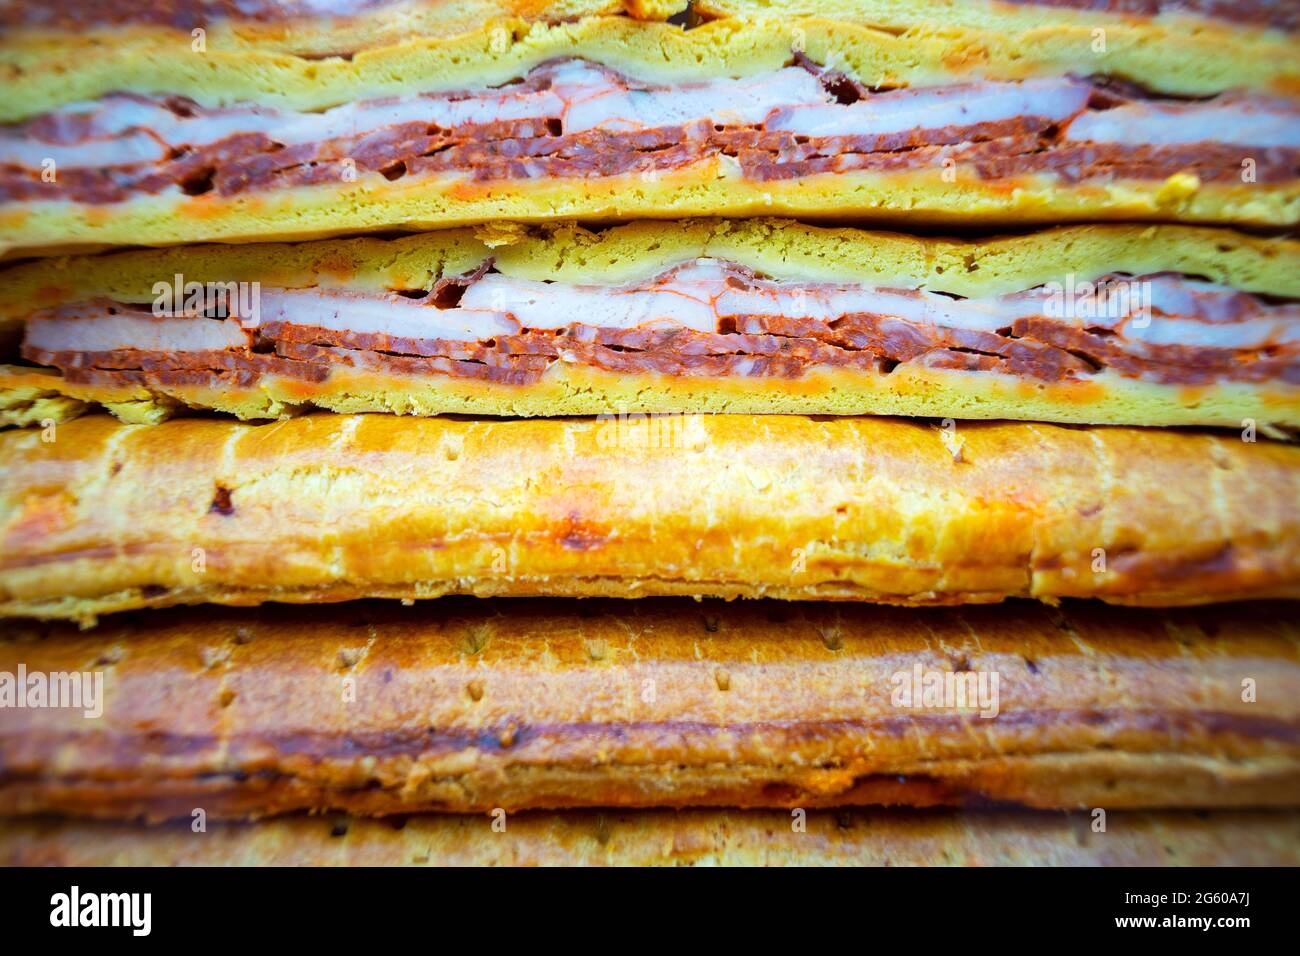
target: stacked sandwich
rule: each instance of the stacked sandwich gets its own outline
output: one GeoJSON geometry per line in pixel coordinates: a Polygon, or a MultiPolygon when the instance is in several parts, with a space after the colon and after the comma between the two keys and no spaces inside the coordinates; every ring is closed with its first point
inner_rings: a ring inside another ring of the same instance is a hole
{"type": "Polygon", "coordinates": [[[1294,9],[1268,3],[1159,3],[744,0],[532,3],[389,0],[149,4],[125,0],[85,10],[23,1],[2,7],[0,154],[0,463],[0,861],[77,863],[1300,862],[1300,542],[1300,240],[1300,90],[1294,9]]]}

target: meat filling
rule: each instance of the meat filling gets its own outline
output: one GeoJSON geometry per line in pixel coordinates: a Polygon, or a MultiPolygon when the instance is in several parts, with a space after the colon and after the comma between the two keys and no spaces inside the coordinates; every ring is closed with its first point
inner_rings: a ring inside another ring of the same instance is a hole
{"type": "Polygon", "coordinates": [[[65,200],[104,204],[155,194],[228,196],[295,186],[436,175],[491,181],[665,174],[704,161],[735,164],[746,178],[763,181],[856,171],[895,172],[961,167],[986,180],[1045,173],[1067,182],[1120,178],[1153,180],[1188,170],[1206,182],[1279,182],[1293,180],[1300,171],[1300,108],[1286,101],[1235,93],[1195,102],[1162,102],[1118,87],[1069,78],[974,83],[874,92],[844,74],[825,70],[800,55],[790,67],[754,77],[665,86],[641,83],[596,64],[574,60],[539,65],[520,82],[497,88],[361,101],[310,114],[254,106],[208,109],[186,99],[117,94],[0,129],[0,201],[65,200]]]}
{"type": "Polygon", "coordinates": [[[28,321],[22,354],[30,361],[59,368],[70,382],[156,386],[254,384],[265,374],[323,383],[336,367],[402,375],[464,377],[514,385],[535,383],[557,362],[621,373],[679,376],[799,378],[811,370],[846,367],[886,374],[903,365],[997,373],[1044,382],[1085,380],[1103,370],[1163,384],[1205,384],[1222,381],[1300,384],[1300,303],[1275,302],[1175,273],[1133,277],[1112,274],[1087,283],[1052,284],[998,297],[964,298],[909,288],[770,279],[730,262],[698,258],[643,281],[614,287],[520,279],[489,271],[490,262],[464,276],[443,278],[430,289],[377,292],[318,288],[261,290],[253,311],[223,300],[212,315],[155,315],[150,307],[96,300],[36,313],[28,321]]]}

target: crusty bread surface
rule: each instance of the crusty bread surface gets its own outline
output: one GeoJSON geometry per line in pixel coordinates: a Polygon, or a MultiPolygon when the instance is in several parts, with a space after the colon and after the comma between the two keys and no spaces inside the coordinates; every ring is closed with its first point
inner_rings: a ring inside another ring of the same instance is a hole
{"type": "Polygon", "coordinates": [[[365,597],[415,599],[462,593],[480,596],[700,596],[864,600],[906,604],[954,604],[1030,596],[1050,602],[1075,595],[1128,604],[1173,605],[1300,595],[1300,446],[1237,436],[1153,429],[1073,428],[1036,424],[970,423],[954,426],[898,419],[720,415],[645,422],[583,419],[455,420],[321,414],[259,426],[220,420],[180,419],[153,426],[126,426],[106,416],[89,416],[49,428],[0,432],[0,615],[82,619],[129,608],[196,603],[323,602],[365,597]]]}
{"type": "Polygon", "coordinates": [[[325,817],[285,817],[248,824],[213,824],[196,834],[189,823],[150,827],[125,823],[37,818],[0,820],[0,864],[24,866],[710,866],[1294,866],[1300,863],[1300,814],[1268,811],[1136,812],[1108,814],[1105,833],[1092,832],[1092,817],[1084,814],[869,811],[809,811],[798,831],[791,813],[783,811],[691,810],[530,813],[506,817],[504,832],[490,816],[429,815],[407,818],[399,828],[386,821],[325,817]]]}
{"type": "Polygon", "coordinates": [[[758,603],[493,601],[450,599],[413,608],[373,603],[332,608],[146,612],[80,635],[73,628],[9,623],[0,647],[0,671],[49,674],[102,672],[103,690],[89,720],[86,706],[10,709],[0,732],[0,813],[53,812],[148,820],[187,816],[199,806],[212,818],[246,818],[302,810],[339,810],[365,815],[615,806],[817,807],[862,804],[1011,804],[1039,808],[1090,808],[1294,806],[1300,801],[1300,631],[1286,604],[1166,611],[1070,604],[1058,610],[1026,602],[975,609],[896,609],[855,605],[758,603]]]}

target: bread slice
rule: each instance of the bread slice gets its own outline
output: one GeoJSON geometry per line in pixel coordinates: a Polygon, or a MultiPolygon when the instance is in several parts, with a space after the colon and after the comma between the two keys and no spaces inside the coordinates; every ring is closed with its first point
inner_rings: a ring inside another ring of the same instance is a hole
{"type": "Polygon", "coordinates": [[[1300,27],[1300,17],[1292,5],[1259,0],[1105,0],[858,0],[694,0],[691,13],[698,22],[727,17],[742,19],[824,17],[891,30],[946,26],[1017,34],[1081,29],[1091,32],[1101,55],[1114,43],[1148,43],[1221,55],[1226,48],[1262,52],[1270,47],[1275,51],[1290,43],[1300,27]]]}
{"type": "Polygon", "coordinates": [[[893,419],[723,415],[654,420],[464,420],[314,415],[263,426],[194,418],[138,427],[91,415],[53,428],[0,432],[0,615],[82,619],[130,608],[200,603],[321,602],[367,597],[415,599],[462,593],[483,596],[689,596],[813,598],[931,604],[998,601],[1006,597],[1094,597],[1125,604],[1171,605],[1300,595],[1300,446],[1170,430],[967,423],[955,426],[893,419]]]}
{"type": "Polygon", "coordinates": [[[285,417],[314,407],[333,411],[516,416],[713,412],[911,415],[1145,425],[1213,425],[1266,433],[1300,424],[1300,243],[1193,226],[1078,225],[1007,238],[960,240],[816,227],[776,220],[641,222],[592,233],[576,226],[448,230],[397,239],[351,239],[288,245],[209,246],[35,261],[9,269],[0,285],[0,328],[35,365],[0,365],[0,422],[22,425],[64,420],[97,404],[130,422],[155,422],[186,408],[212,409],[245,418],[285,417]],[[193,284],[237,290],[257,316],[160,321],[154,313],[177,314],[193,284]],[[216,352],[180,349],[193,330],[235,336],[216,352]],[[128,319],[135,335],[106,339],[98,332],[128,319]],[[1114,296],[1069,294],[1107,278],[1114,296]]]}
{"type": "Polygon", "coordinates": [[[1276,604],[1166,612],[1077,604],[1058,610],[1027,603],[959,610],[674,601],[608,602],[481,602],[451,599],[410,609],[371,604],[332,608],[155,612],[106,623],[93,632],[10,623],[0,647],[0,673],[80,676],[103,686],[69,705],[8,709],[0,735],[0,813],[55,813],[153,820],[186,816],[200,806],[210,819],[335,810],[364,815],[622,806],[825,807],[861,804],[1012,804],[1035,808],[1282,807],[1300,805],[1300,631],[1288,606],[1276,604]]]}
{"type": "Polygon", "coordinates": [[[1015,34],[924,28],[895,35],[844,21],[723,19],[691,30],[623,17],[590,17],[559,25],[494,19],[475,31],[367,49],[351,57],[304,58],[258,49],[165,50],[105,42],[64,55],[48,45],[12,66],[1,121],[37,121],[10,129],[0,190],[0,250],[13,255],[52,249],[304,238],[397,227],[418,229],[507,220],[677,218],[686,215],[775,215],[917,223],[1009,225],[1104,219],[1291,225],[1300,221],[1300,183],[1295,176],[1296,75],[1289,56],[1250,56],[1228,44],[1186,57],[1178,45],[1119,42],[1102,57],[1085,28],[1015,34]],[[874,107],[955,85],[957,98],[979,97],[992,121],[930,120],[928,109],[882,125],[874,107]],[[559,68],[585,70],[580,100],[623,104],[589,128],[567,107],[539,95],[523,112],[510,107],[524,90],[560,89],[553,77],[559,68]],[[782,103],[821,103],[831,133],[817,133],[821,121],[780,119],[782,103]],[[1127,104],[1101,125],[1135,112],[1118,135],[1076,125],[1116,102],[1127,104]],[[108,132],[79,142],[72,133],[88,114],[108,132]],[[511,124],[479,123],[480,116],[509,116],[511,124]],[[1213,98],[1170,104],[1167,96],[1213,98]],[[467,120],[465,98],[479,107],[467,120]]]}
{"type": "Polygon", "coordinates": [[[378,820],[292,816],[245,824],[211,824],[197,835],[189,822],[150,827],[127,823],[43,818],[0,820],[0,863],[13,866],[684,866],[701,865],[750,866],[1294,866],[1300,863],[1300,814],[1285,811],[1135,812],[1109,814],[1105,834],[1093,833],[1091,815],[999,812],[815,811],[805,813],[799,830],[791,812],[723,810],[637,811],[531,813],[506,818],[504,831],[488,816],[429,815],[406,818],[400,827],[378,820]]]}
{"type": "Polygon", "coordinates": [[[191,51],[200,34],[205,51],[244,51],[319,59],[405,43],[417,38],[450,37],[476,30],[486,22],[502,19],[555,25],[588,17],[628,16],[649,20],[663,20],[686,13],[687,0],[335,0],[327,7],[304,0],[240,0],[236,3],[205,3],[200,0],[175,0],[162,7],[144,0],[124,0],[72,10],[35,0],[12,0],[0,10],[0,63],[48,63],[54,44],[69,63],[85,55],[100,56],[107,45],[131,49],[133,56],[152,48],[164,54],[191,51]]]}

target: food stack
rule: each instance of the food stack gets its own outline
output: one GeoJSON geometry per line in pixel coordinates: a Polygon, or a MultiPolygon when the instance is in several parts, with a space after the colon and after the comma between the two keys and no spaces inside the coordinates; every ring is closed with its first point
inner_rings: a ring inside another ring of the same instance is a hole
{"type": "Polygon", "coordinates": [[[1300,860],[1300,448],[1300,243],[1282,235],[1300,220],[1296,19],[1274,5],[1181,4],[1171,13],[1098,12],[1091,3],[660,2],[535,4],[341,1],[325,16],[319,4],[114,4],[88,11],[21,2],[4,9],[7,87],[0,141],[0,340],[0,616],[0,860],[80,863],[1294,863],[1300,860]]]}

